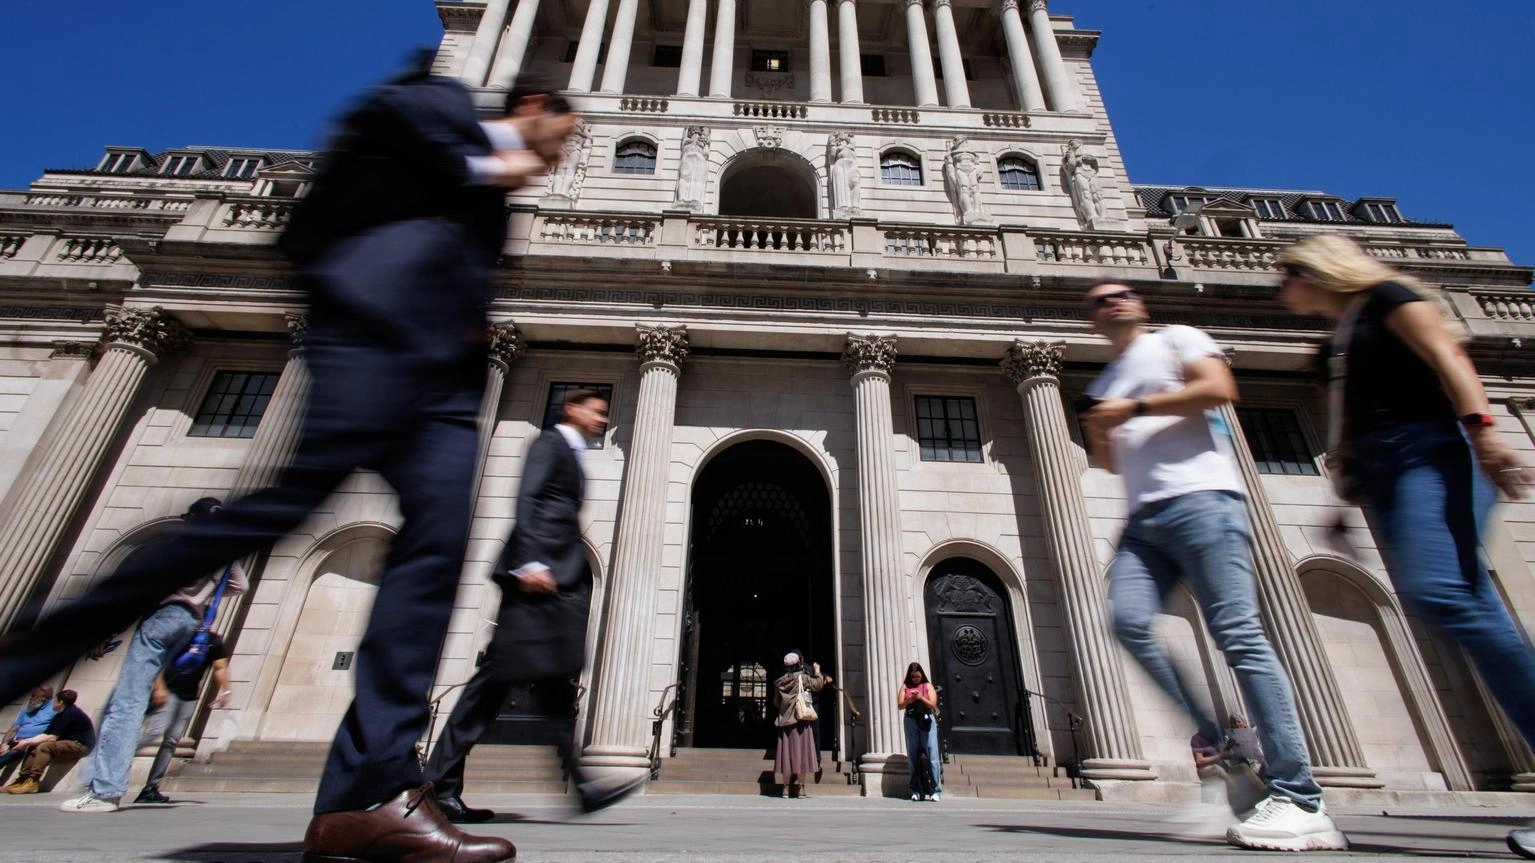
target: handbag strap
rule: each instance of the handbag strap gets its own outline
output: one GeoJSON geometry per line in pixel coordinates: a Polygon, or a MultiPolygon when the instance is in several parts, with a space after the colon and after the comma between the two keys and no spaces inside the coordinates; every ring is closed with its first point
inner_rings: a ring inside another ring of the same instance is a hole
{"type": "Polygon", "coordinates": [[[231,563],[224,571],[209,604],[202,621],[198,627],[199,631],[206,631],[210,629],[216,616],[221,600],[231,576],[234,564],[231,563]]]}

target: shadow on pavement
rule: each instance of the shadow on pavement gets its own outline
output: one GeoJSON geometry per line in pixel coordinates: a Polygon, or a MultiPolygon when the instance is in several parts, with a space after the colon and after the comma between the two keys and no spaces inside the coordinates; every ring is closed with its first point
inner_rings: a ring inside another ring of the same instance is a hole
{"type": "Polygon", "coordinates": [[[213,842],[165,853],[157,859],[190,863],[297,863],[302,851],[302,842],[274,843],[235,843],[213,842]]]}

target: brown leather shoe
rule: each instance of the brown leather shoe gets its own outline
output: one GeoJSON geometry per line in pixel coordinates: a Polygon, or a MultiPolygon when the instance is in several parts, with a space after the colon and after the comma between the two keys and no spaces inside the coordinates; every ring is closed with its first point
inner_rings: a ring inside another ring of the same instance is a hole
{"type": "Polygon", "coordinates": [[[438,808],[430,786],[405,791],[373,810],[327,813],[314,816],[307,831],[301,863],[399,863],[403,861],[428,860],[446,863],[505,863],[515,860],[516,850],[512,843],[500,838],[472,836],[464,833],[447,820],[438,808]]]}

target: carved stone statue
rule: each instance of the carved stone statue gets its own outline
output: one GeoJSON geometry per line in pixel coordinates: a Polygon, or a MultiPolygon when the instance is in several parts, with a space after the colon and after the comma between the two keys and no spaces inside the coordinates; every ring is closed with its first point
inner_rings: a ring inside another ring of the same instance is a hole
{"type": "Polygon", "coordinates": [[[674,200],[678,208],[698,212],[703,209],[708,175],[710,140],[708,128],[700,126],[689,126],[686,131],[674,200]]]}
{"type": "Polygon", "coordinates": [[[1089,230],[1102,226],[1108,220],[1097,178],[1098,164],[1096,157],[1084,151],[1080,140],[1074,138],[1062,147],[1063,160],[1062,167],[1063,184],[1070,193],[1073,207],[1082,228],[1089,230]]]}
{"type": "Polygon", "coordinates": [[[592,140],[589,129],[583,124],[579,124],[565,142],[559,165],[549,175],[549,193],[544,200],[544,206],[561,207],[571,207],[579,197],[586,174],[588,157],[592,146],[592,140]]]}
{"type": "Polygon", "coordinates": [[[986,212],[980,194],[980,183],[983,170],[981,160],[975,151],[968,146],[968,139],[962,135],[950,140],[943,169],[948,196],[955,209],[957,222],[962,225],[977,225],[990,224],[992,220],[986,212]]]}
{"type": "Polygon", "coordinates": [[[856,150],[851,132],[835,132],[830,135],[828,142],[828,176],[829,196],[832,218],[839,219],[853,218],[861,215],[861,178],[856,159],[856,150]]]}

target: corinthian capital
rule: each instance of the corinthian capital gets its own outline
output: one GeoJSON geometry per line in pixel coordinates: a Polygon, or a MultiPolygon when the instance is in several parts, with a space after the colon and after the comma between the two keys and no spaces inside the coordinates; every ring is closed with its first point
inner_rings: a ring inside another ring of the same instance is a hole
{"type": "Polygon", "coordinates": [[[1030,14],[1031,14],[1043,11],[1048,12],[1048,0],[1030,0],[1029,9],[1030,14]]]}
{"type": "Polygon", "coordinates": [[[489,330],[489,341],[488,348],[491,361],[498,362],[507,367],[527,353],[527,347],[524,339],[515,322],[508,322],[492,325],[489,330]]]}
{"type": "Polygon", "coordinates": [[[947,7],[951,7],[951,0],[931,0],[931,4],[933,8],[947,7]]]}
{"type": "Polygon", "coordinates": [[[1001,0],[1000,7],[1000,11],[1004,12],[1013,11],[1017,11],[1019,8],[1019,0],[1001,0]]]}
{"type": "Polygon", "coordinates": [[[290,351],[303,351],[306,345],[306,341],[309,325],[307,314],[295,312],[285,313],[285,319],[290,341],[290,351]]]}
{"type": "Polygon", "coordinates": [[[678,367],[685,360],[689,353],[688,335],[685,326],[675,326],[657,325],[651,326],[637,325],[636,353],[641,363],[662,362],[678,367]]]}
{"type": "Polygon", "coordinates": [[[1018,340],[1008,349],[1000,364],[1011,381],[1016,385],[1035,378],[1045,377],[1058,380],[1063,364],[1064,343],[1039,340],[1030,343],[1018,340]]]}
{"type": "Polygon", "coordinates": [[[898,354],[895,336],[859,335],[849,334],[842,358],[850,373],[854,375],[866,372],[876,372],[888,375],[893,369],[898,354]]]}
{"type": "Polygon", "coordinates": [[[190,340],[187,330],[176,318],[167,314],[158,306],[147,309],[107,305],[105,312],[105,329],[103,340],[107,345],[118,344],[134,347],[156,356],[180,349],[190,340]]]}

